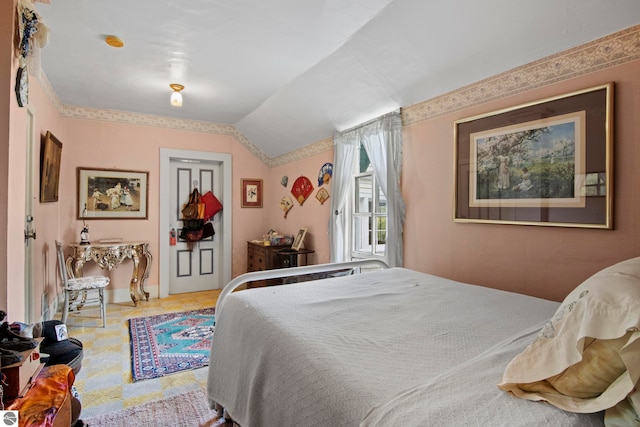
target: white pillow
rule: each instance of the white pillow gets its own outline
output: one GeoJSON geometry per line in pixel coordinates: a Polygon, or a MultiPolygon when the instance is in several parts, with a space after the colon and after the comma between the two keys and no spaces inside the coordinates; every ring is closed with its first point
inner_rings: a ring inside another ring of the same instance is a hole
{"type": "Polygon", "coordinates": [[[640,377],[640,257],[624,261],[600,271],[582,283],[567,296],[560,307],[533,342],[507,366],[499,388],[525,399],[546,401],[555,406],[568,411],[583,413],[591,413],[612,408],[631,394],[640,377]]]}

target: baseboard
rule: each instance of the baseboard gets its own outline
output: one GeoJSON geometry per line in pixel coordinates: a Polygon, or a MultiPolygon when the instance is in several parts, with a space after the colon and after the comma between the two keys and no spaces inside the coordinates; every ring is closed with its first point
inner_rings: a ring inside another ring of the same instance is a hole
{"type": "MultiPolygon", "coordinates": [[[[129,288],[120,288],[116,289],[105,289],[105,296],[107,303],[124,303],[128,302],[132,303],[130,292],[129,288]]],[[[149,293],[151,298],[157,298],[158,292],[158,285],[149,285],[145,284],[145,291],[149,293]]],[[[143,300],[145,299],[139,294],[139,289],[136,289],[136,295],[138,299],[143,300]]]]}
{"type": "MultiPolygon", "coordinates": [[[[130,292],[129,288],[107,289],[105,291],[105,297],[107,304],[114,304],[129,303],[133,304],[130,296],[130,292]]],[[[46,312],[42,316],[41,321],[50,320],[54,318],[58,314],[58,310],[64,305],[64,294],[62,293],[53,299],[46,312]]],[[[150,294],[150,298],[157,298],[158,292],[158,285],[153,285],[147,286],[146,284],[145,289],[150,294]]],[[[139,300],[144,300],[144,298],[139,295],[139,291],[135,293],[139,300]]]]}

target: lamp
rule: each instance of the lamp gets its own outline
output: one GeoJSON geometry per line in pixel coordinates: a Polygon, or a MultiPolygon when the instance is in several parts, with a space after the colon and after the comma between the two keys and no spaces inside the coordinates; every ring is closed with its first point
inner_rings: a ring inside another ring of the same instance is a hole
{"type": "Polygon", "coordinates": [[[123,40],[116,36],[110,35],[106,35],[105,40],[106,44],[112,47],[116,48],[120,48],[124,46],[124,44],[123,40]]]}
{"type": "Polygon", "coordinates": [[[87,209],[86,204],[85,202],[84,208],[82,212],[83,227],[80,234],[81,239],[80,240],[80,244],[82,245],[86,245],[90,244],[89,237],[89,231],[85,219],[87,215],[87,209]]]}
{"type": "Polygon", "coordinates": [[[184,86],[179,84],[173,83],[169,85],[174,92],[171,95],[170,101],[172,106],[179,107],[183,106],[182,105],[182,96],[180,92],[184,89],[184,86]]]}

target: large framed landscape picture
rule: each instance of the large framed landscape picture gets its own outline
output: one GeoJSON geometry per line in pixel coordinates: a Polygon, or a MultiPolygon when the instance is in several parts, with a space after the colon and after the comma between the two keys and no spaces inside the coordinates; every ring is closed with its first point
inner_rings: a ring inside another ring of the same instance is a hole
{"type": "Polygon", "coordinates": [[[612,229],[612,127],[613,83],[457,121],[454,126],[455,166],[455,195],[454,222],[480,222],[612,229]]]}

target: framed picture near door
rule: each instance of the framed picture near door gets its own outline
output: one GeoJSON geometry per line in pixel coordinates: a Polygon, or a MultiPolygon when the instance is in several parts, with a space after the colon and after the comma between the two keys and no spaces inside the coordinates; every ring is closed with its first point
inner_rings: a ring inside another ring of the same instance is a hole
{"type": "Polygon", "coordinates": [[[78,219],[148,219],[148,178],[149,172],[113,169],[97,169],[77,167],[77,209],[78,219]]]}
{"type": "Polygon", "coordinates": [[[263,183],[262,179],[242,179],[241,182],[242,191],[241,200],[241,208],[261,208],[263,205],[263,183]]]}
{"type": "Polygon", "coordinates": [[[40,186],[40,203],[54,202],[58,201],[59,184],[62,143],[48,130],[42,142],[41,151],[40,186]]]}

